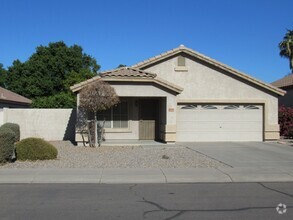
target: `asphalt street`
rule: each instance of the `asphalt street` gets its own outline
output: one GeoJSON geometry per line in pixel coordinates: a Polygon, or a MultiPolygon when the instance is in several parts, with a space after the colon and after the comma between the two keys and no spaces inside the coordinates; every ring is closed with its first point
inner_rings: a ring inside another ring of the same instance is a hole
{"type": "Polygon", "coordinates": [[[205,183],[183,184],[0,184],[0,220],[21,219],[84,219],[191,219],[293,219],[293,183],[286,183],[205,183]],[[278,204],[282,204],[286,205],[286,209],[281,205],[278,213],[276,208],[278,204]]]}

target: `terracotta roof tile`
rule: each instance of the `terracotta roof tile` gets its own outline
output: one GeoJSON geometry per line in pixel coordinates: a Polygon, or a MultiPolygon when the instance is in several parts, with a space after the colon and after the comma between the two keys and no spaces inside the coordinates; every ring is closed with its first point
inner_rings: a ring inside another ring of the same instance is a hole
{"type": "Polygon", "coordinates": [[[271,84],[277,87],[281,88],[291,86],[293,86],[293,74],[290,74],[272,83],[271,84]]]}
{"type": "Polygon", "coordinates": [[[30,104],[32,101],[31,100],[24,97],[20,95],[8,90],[1,87],[0,88],[0,103],[1,101],[12,102],[26,104],[30,104]]]}
{"type": "Polygon", "coordinates": [[[156,74],[147,72],[142,70],[137,69],[129,67],[124,67],[120,68],[105,72],[101,73],[100,75],[102,78],[107,77],[131,77],[148,78],[155,78],[156,76],[156,74]]]}
{"type": "Polygon", "coordinates": [[[160,78],[158,78],[156,74],[130,67],[122,67],[120,68],[111,70],[100,73],[99,76],[93,77],[93,78],[80,83],[74,85],[70,87],[73,92],[76,92],[80,90],[85,85],[93,81],[102,79],[106,81],[106,82],[113,81],[123,81],[127,82],[129,79],[134,80],[138,82],[153,82],[163,86],[172,90],[178,93],[182,92],[183,88],[180,87],[167,81],[160,78]]]}

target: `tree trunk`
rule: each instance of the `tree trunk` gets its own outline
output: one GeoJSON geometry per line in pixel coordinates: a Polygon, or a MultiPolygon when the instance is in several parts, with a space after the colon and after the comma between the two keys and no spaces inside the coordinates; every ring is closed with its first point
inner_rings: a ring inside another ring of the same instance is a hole
{"type": "Polygon", "coordinates": [[[88,139],[89,147],[92,147],[92,140],[91,136],[90,127],[89,121],[87,121],[87,125],[88,129],[87,128],[88,134],[88,139]]]}
{"type": "Polygon", "coordinates": [[[94,125],[95,139],[95,147],[99,146],[98,145],[98,136],[97,123],[97,119],[96,112],[93,114],[95,114],[94,117],[94,125]]]}
{"type": "Polygon", "coordinates": [[[98,141],[99,145],[100,146],[101,146],[101,142],[104,141],[104,132],[105,118],[103,122],[103,123],[99,128],[99,143],[98,141]]]}
{"type": "Polygon", "coordinates": [[[83,145],[85,148],[86,146],[84,134],[84,132],[87,132],[85,130],[81,130],[81,134],[83,145]]]}

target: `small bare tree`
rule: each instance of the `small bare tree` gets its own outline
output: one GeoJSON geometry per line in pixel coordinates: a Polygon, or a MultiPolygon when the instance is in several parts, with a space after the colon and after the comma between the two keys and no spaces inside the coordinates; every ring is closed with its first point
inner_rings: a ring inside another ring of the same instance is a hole
{"type": "Polygon", "coordinates": [[[105,118],[102,124],[98,126],[100,131],[98,133],[97,112],[100,111],[106,110],[119,103],[119,98],[116,93],[114,88],[107,83],[101,80],[97,80],[85,86],[80,92],[80,98],[79,105],[81,109],[87,113],[86,120],[87,118],[87,125],[89,144],[91,146],[95,146],[99,145],[100,146],[103,135],[105,120],[105,118]],[[94,115],[92,120],[88,120],[89,115],[94,115]],[[94,144],[92,144],[92,137],[94,138],[94,144]],[[91,132],[92,129],[95,132],[91,132]],[[94,129],[91,128],[94,127],[94,129]]]}

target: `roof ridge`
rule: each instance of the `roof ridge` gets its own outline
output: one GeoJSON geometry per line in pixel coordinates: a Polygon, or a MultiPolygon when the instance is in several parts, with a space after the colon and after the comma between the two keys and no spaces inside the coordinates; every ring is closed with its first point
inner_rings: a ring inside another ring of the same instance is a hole
{"type": "Polygon", "coordinates": [[[173,48],[169,50],[168,50],[165,52],[161,53],[158,55],[148,58],[145,60],[137,63],[131,66],[132,67],[136,67],[141,65],[145,63],[148,63],[148,61],[156,60],[156,59],[169,54],[175,52],[179,50],[190,49],[181,44],[179,47],[173,48]]]}
{"type": "Polygon", "coordinates": [[[132,77],[149,78],[156,78],[157,74],[153,73],[140,69],[132,67],[120,67],[122,68],[117,68],[113,70],[100,73],[101,78],[107,78],[112,77],[119,78],[132,77]]]}
{"type": "Polygon", "coordinates": [[[243,78],[249,81],[258,85],[274,92],[275,92],[280,95],[284,95],[285,91],[282,90],[270,84],[266,83],[261,80],[257,79],[234,68],[216,60],[205,55],[190,48],[183,46],[185,45],[180,45],[179,47],[169,50],[164,53],[163,53],[158,56],[154,56],[159,58],[154,59],[154,57],[148,59],[144,61],[132,65],[132,67],[138,68],[142,68],[146,66],[148,64],[152,64],[153,62],[160,61],[160,60],[165,58],[170,55],[175,55],[176,53],[185,52],[192,56],[202,60],[222,69],[227,71],[241,78],[243,78]]]}

